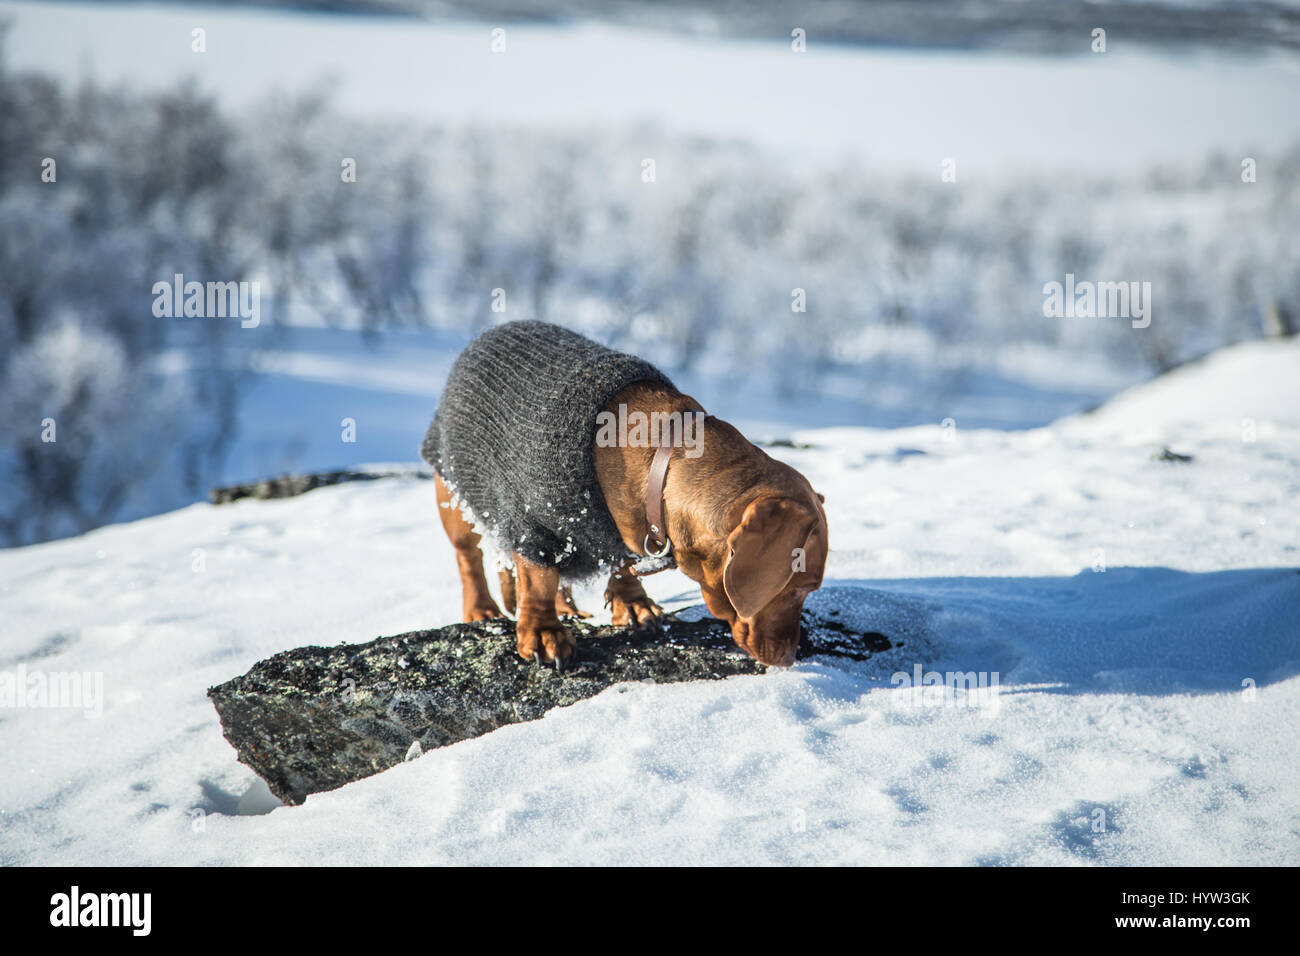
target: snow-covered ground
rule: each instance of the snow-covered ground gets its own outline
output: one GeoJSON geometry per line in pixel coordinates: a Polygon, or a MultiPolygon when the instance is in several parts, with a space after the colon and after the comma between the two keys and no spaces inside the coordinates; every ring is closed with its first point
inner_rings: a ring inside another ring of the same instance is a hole
{"type": "MultiPolygon", "coordinates": [[[[999,695],[977,707],[957,693],[927,704],[878,673],[808,660],[789,670],[704,684],[618,686],[593,699],[446,749],[293,807],[277,807],[224,740],[204,689],[287,647],[353,641],[454,621],[460,601],[452,554],[436,518],[431,484],[407,479],[337,486],[287,500],[200,505],[61,541],[0,552],[0,675],[100,674],[102,694],[66,707],[0,708],[0,863],[944,863],[1296,864],[1300,854],[1300,580],[1295,502],[1300,494],[1300,342],[1239,345],[1119,397],[1097,412],[1025,432],[979,431],[956,425],[900,429],[806,428],[793,434],[810,448],[778,450],[826,493],[833,543],[824,590],[813,598],[885,632],[908,633],[898,666],[997,675],[999,695]],[[1193,461],[1153,460],[1164,445],[1193,461]]],[[[698,605],[698,591],[675,571],[649,580],[649,591],[672,609],[698,605]]],[[[711,404],[722,417],[743,417],[723,399],[711,404]]],[[[595,589],[578,602],[597,610],[595,589]]]]}

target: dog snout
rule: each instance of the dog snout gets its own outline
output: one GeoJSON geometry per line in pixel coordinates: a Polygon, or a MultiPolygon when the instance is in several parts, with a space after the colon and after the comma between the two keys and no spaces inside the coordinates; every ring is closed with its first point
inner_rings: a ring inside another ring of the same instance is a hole
{"type": "Polygon", "coordinates": [[[733,638],[736,644],[761,663],[768,666],[788,667],[793,665],[800,637],[800,633],[797,624],[792,630],[784,628],[775,632],[769,631],[751,621],[739,620],[732,625],[733,638]]]}

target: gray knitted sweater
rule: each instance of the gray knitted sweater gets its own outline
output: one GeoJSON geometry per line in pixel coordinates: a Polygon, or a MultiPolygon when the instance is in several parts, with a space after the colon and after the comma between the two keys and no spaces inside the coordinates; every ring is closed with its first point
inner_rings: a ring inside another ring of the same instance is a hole
{"type": "Polygon", "coordinates": [[[636,357],[614,351],[559,326],[537,321],[518,321],[491,329],[472,341],[455,361],[422,447],[422,454],[467,509],[477,529],[502,552],[515,551],[537,564],[558,567],[564,580],[581,580],[626,563],[632,556],[620,537],[597,481],[593,450],[597,415],[621,388],[643,379],[673,386],[656,368],[636,357]]]}

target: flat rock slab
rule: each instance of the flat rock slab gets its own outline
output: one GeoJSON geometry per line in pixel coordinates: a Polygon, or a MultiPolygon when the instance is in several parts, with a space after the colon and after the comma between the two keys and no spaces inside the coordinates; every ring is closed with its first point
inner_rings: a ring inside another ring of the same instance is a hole
{"type": "MultiPolygon", "coordinates": [[[[506,725],[539,718],[548,710],[582,701],[619,682],[676,682],[765,673],[766,668],[736,647],[725,624],[711,618],[691,621],[669,617],[662,628],[639,632],[568,621],[578,640],[577,660],[561,671],[524,662],[517,656],[513,621],[499,620],[463,624],[381,638],[365,644],[297,648],[256,663],[246,674],[209,689],[225,735],[243,762],[261,776],[275,795],[287,804],[301,804],[309,794],[327,791],[384,770],[428,750],[481,735],[506,725]]],[[[830,617],[819,618],[806,612],[799,657],[824,656],[864,661],[895,646],[884,634],[856,632],[830,617]]]]}

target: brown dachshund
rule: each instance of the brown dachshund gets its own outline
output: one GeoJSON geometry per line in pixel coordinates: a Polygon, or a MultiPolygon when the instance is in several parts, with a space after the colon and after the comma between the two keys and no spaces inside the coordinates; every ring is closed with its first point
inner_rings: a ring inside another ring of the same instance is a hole
{"type": "MultiPolygon", "coordinates": [[[[675,449],[661,489],[665,527],[678,568],[699,585],[708,610],[730,624],[735,643],[763,664],[785,666],[792,665],[800,638],[800,614],[805,597],[821,585],[828,548],[828,528],[821,497],[798,471],[770,457],[725,421],[705,417],[699,455],[691,456],[675,449]]],[[[573,654],[576,642],[560,616],[579,614],[556,569],[537,564],[513,554],[518,581],[509,569],[499,574],[504,606],[517,616],[518,653],[526,659],[559,665],[573,654]]],[[[650,531],[646,493],[657,448],[594,443],[595,469],[609,511],[624,543],[633,554],[644,555],[650,531]]],[[[440,518],[456,552],[463,592],[463,617],[467,621],[503,616],[488,590],[478,533],[454,503],[451,492],[439,476],[437,486],[440,518]]],[[[663,615],[629,566],[610,576],[605,596],[616,626],[653,627],[663,615]]],[[[703,412],[692,398],[660,383],[636,382],[618,391],[605,408],[612,414],[622,405],[626,412],[703,412]]]]}

